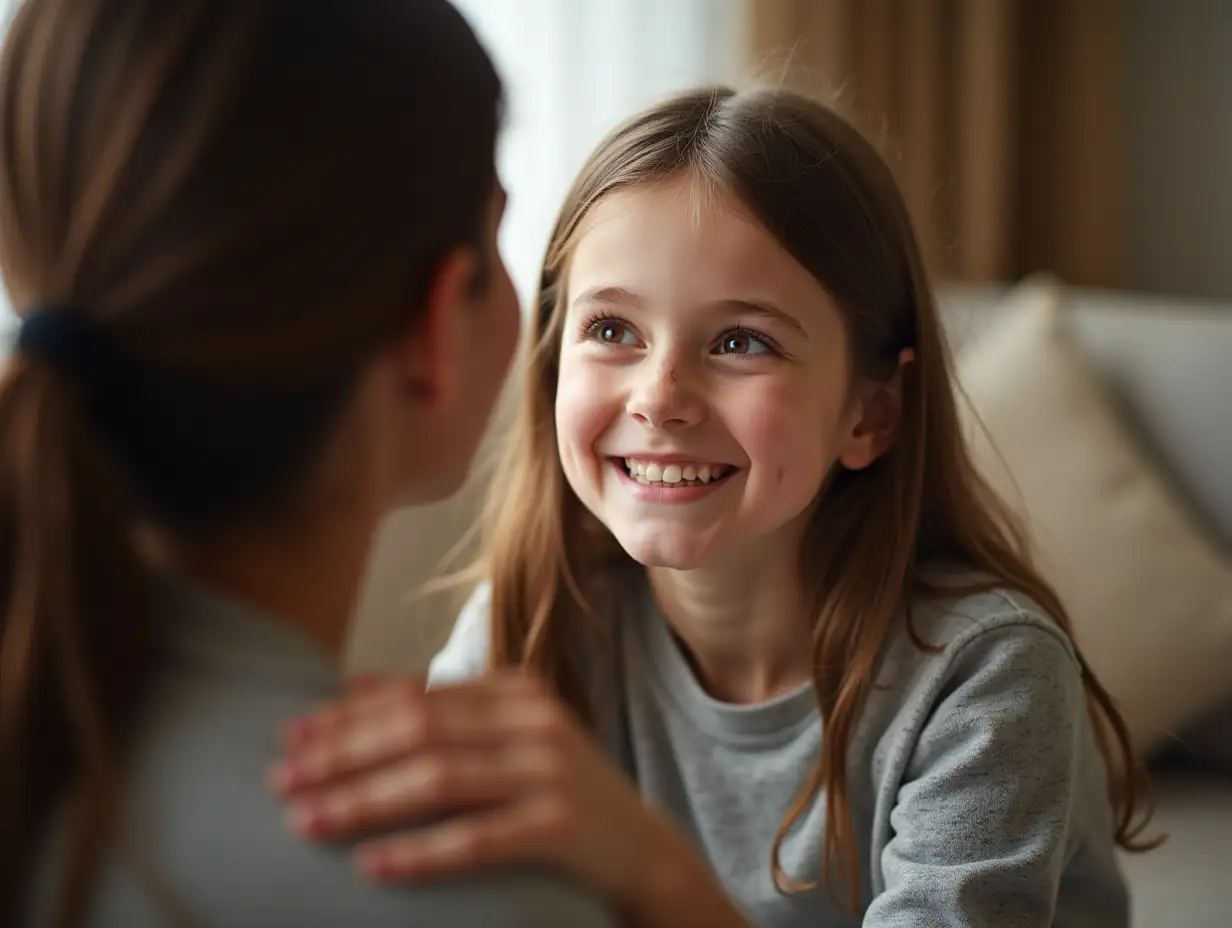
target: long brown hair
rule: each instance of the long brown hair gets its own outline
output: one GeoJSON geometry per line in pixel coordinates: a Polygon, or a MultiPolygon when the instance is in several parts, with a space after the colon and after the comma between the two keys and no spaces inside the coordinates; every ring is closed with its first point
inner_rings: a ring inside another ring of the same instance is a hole
{"type": "Polygon", "coordinates": [[[444,0],[28,0],[14,18],[0,65],[0,267],[18,312],[58,313],[92,339],[71,370],[36,351],[9,362],[0,385],[0,895],[0,923],[12,919],[52,805],[71,798],[74,817],[59,923],[79,920],[115,809],[118,755],[146,677],[156,631],[152,584],[136,547],[139,525],[194,539],[283,512],[298,493],[362,367],[379,349],[416,322],[431,279],[450,250],[481,245],[492,191],[502,89],[491,63],[462,17],[444,0]]]}
{"type": "MultiPolygon", "coordinates": [[[[814,687],[827,734],[817,766],[779,830],[769,855],[779,889],[800,886],[778,866],[779,847],[792,824],[824,790],[827,800],[823,877],[832,897],[836,878],[850,882],[850,906],[858,907],[858,867],[848,794],[847,749],[893,621],[919,596],[953,596],[997,585],[1015,589],[1033,598],[1068,634],[1072,629],[1064,607],[1027,561],[1022,535],[1007,510],[975,471],[964,445],[947,354],[911,221],[890,170],[869,142],[831,108],[791,91],[711,88],[680,95],[626,122],[597,147],[569,193],[548,247],[528,343],[527,374],[520,415],[507,446],[485,520],[486,543],[481,570],[492,584],[492,664],[526,666],[545,676],[592,726],[597,719],[574,655],[573,638],[586,619],[600,619],[583,581],[622,561],[610,534],[589,515],[566,483],[558,460],[553,413],[565,299],[561,281],[587,211],[612,191],[660,182],[687,171],[732,193],[835,298],[844,318],[856,375],[886,379],[896,370],[901,349],[913,348],[916,361],[905,370],[903,422],[894,448],[866,470],[833,474],[811,518],[802,553],[815,610],[814,687]],[[929,587],[919,568],[931,562],[961,563],[989,578],[988,583],[963,589],[929,587]]],[[[1080,659],[1116,813],[1115,839],[1125,848],[1142,848],[1144,776],[1114,702],[1080,659]]]]}

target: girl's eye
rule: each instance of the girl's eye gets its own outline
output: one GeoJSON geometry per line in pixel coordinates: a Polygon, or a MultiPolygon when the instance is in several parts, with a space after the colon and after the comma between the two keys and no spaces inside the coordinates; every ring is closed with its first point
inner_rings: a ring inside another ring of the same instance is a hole
{"type": "Polygon", "coordinates": [[[743,330],[735,330],[723,336],[716,349],[716,354],[727,354],[747,356],[754,356],[774,352],[766,340],[751,332],[743,330]]]}
{"type": "Polygon", "coordinates": [[[599,318],[588,324],[586,333],[588,337],[604,344],[617,345],[638,345],[638,340],[631,330],[623,321],[613,318],[599,318]]]}

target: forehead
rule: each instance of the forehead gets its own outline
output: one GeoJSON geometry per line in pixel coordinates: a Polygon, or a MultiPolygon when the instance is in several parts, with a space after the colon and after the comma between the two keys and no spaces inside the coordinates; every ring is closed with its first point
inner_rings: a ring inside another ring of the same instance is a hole
{"type": "Polygon", "coordinates": [[[811,307],[833,310],[832,301],[822,285],[729,192],[688,177],[669,182],[630,188],[609,194],[593,207],[581,225],[568,265],[566,289],[569,300],[588,289],[611,287],[644,294],[659,303],[711,303],[732,299],[758,300],[806,311],[811,307]]]}

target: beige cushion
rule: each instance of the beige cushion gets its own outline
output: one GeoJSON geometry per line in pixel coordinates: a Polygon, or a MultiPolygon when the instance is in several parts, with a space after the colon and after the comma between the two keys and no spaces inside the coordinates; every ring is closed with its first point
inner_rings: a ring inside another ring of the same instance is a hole
{"type": "Polygon", "coordinates": [[[978,467],[1027,522],[1037,566],[1057,590],[1075,622],[1076,638],[1095,672],[1120,703],[1138,745],[1147,751],[1232,693],[1232,567],[1191,518],[1124,425],[1093,368],[1066,330],[1060,286],[1048,281],[1030,281],[1010,293],[1003,319],[959,360],[959,378],[969,398],[966,432],[978,467]]]}

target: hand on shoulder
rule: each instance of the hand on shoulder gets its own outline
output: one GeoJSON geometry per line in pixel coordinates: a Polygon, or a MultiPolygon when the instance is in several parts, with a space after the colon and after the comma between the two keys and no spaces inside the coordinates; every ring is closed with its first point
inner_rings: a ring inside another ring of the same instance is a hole
{"type": "Polygon", "coordinates": [[[706,866],[671,824],[645,806],[636,788],[608,760],[569,710],[539,681],[521,672],[502,672],[428,689],[415,680],[370,683],[342,701],[292,725],[284,760],[271,774],[271,783],[287,802],[289,825],[303,837],[314,840],[364,839],[357,851],[357,863],[365,874],[378,881],[419,881],[516,864],[544,865],[571,875],[629,914],[660,906],[660,894],[689,882],[690,892],[710,891],[722,900],[721,890],[706,878],[706,866]]]}

